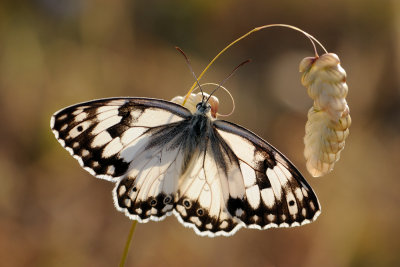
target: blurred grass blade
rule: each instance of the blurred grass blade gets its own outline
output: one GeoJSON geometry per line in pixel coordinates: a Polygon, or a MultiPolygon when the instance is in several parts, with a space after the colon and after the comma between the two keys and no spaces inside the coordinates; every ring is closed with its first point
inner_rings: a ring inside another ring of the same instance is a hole
{"type": "Polygon", "coordinates": [[[136,227],[137,222],[135,219],[132,223],[130,230],[125,246],[123,254],[120,262],[119,267],[124,267],[125,265],[125,264],[129,250],[133,235],[136,227]]]}

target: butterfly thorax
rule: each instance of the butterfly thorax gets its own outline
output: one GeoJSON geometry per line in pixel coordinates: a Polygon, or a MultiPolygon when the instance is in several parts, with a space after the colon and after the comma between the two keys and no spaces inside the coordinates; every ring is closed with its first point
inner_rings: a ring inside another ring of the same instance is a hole
{"type": "Polygon", "coordinates": [[[193,114],[182,121],[174,124],[174,127],[166,126],[161,126],[148,131],[151,136],[151,139],[144,150],[154,149],[161,150],[164,148],[168,151],[172,151],[178,148],[184,155],[181,170],[181,175],[189,169],[193,159],[197,158],[200,153],[204,152],[209,144],[210,140],[213,135],[213,122],[210,111],[210,105],[206,103],[205,104],[199,103],[197,106],[197,111],[193,114]]]}

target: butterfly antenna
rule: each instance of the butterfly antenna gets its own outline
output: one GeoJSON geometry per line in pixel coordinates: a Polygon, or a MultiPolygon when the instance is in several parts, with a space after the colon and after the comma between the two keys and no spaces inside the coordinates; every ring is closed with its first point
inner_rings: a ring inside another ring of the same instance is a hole
{"type": "Polygon", "coordinates": [[[189,68],[192,74],[195,79],[198,86],[202,94],[202,101],[204,101],[205,96],[198,79],[191,66],[190,62],[188,58],[181,48],[177,47],[175,47],[184,57],[186,61],[187,65],[189,68]]]}
{"type": "Polygon", "coordinates": [[[233,76],[233,75],[239,68],[248,63],[252,60],[249,59],[245,61],[240,64],[235,68],[233,70],[218,86],[216,89],[214,89],[207,99],[206,102],[208,102],[208,101],[213,94],[220,88],[221,88],[226,81],[231,77],[233,76]]]}

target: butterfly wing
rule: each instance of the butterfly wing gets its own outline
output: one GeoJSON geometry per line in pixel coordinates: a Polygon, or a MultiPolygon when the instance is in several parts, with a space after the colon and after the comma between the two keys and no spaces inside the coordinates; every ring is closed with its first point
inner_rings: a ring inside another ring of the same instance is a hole
{"type": "Polygon", "coordinates": [[[56,112],[51,119],[51,127],[57,139],[79,162],[82,167],[96,177],[112,181],[117,183],[114,192],[114,201],[117,209],[126,213],[129,217],[143,222],[149,219],[159,220],[172,212],[173,200],[176,190],[176,182],[180,175],[183,157],[178,146],[171,148],[163,145],[174,139],[161,140],[158,133],[163,133],[174,137],[174,130],[179,130],[176,125],[190,117],[191,112],[179,105],[158,99],[136,98],[111,98],[91,101],[75,105],[56,112]]]}
{"type": "Polygon", "coordinates": [[[159,220],[172,213],[179,195],[178,188],[178,183],[184,179],[185,175],[196,160],[192,158],[198,149],[197,143],[189,133],[192,129],[191,118],[194,116],[188,116],[188,120],[168,124],[149,130],[149,135],[143,149],[132,158],[129,170],[125,176],[118,182],[115,190],[114,199],[117,209],[125,213],[128,217],[144,222],[151,220],[159,220]]]}
{"type": "Polygon", "coordinates": [[[175,213],[180,221],[186,226],[193,228],[199,235],[214,236],[223,235],[228,236],[233,234],[241,227],[264,229],[272,227],[287,227],[296,226],[311,222],[319,215],[320,211],[319,203],[313,191],[299,172],[282,154],[263,140],[244,128],[228,122],[216,120],[208,131],[205,145],[199,145],[199,152],[193,159],[194,163],[178,185],[178,196],[175,213]]]}
{"type": "Polygon", "coordinates": [[[288,227],[306,224],[316,219],[320,213],[320,206],[317,198],[313,191],[304,178],[292,163],[275,148],[251,132],[237,125],[219,119],[214,125],[220,143],[231,150],[228,150],[230,171],[228,173],[228,191],[224,195],[228,195],[226,204],[228,212],[250,228],[265,229],[272,227],[288,227]]]}
{"type": "MultiPolygon", "coordinates": [[[[228,235],[232,234],[244,224],[239,219],[234,217],[229,213],[226,205],[228,198],[228,174],[219,165],[213,147],[219,144],[209,140],[204,149],[200,149],[197,154],[193,158],[193,164],[180,183],[178,187],[178,198],[176,202],[175,214],[180,222],[186,226],[194,229],[196,233],[202,236],[209,236],[228,235]]],[[[234,174],[230,173],[232,179],[234,174]]],[[[228,169],[231,166],[227,165],[228,169]]]]}
{"type": "Polygon", "coordinates": [[[110,98],[91,101],[71,106],[56,112],[51,119],[51,128],[57,139],[79,162],[82,167],[96,177],[108,180],[112,180],[123,175],[127,172],[131,160],[140,149],[136,151],[131,147],[138,148],[144,144],[152,129],[184,120],[192,114],[187,109],[173,103],[157,99],[139,98],[110,98]]]}
{"type": "MultiPolygon", "coordinates": [[[[171,214],[175,205],[174,203],[176,195],[178,182],[182,173],[185,160],[185,156],[182,145],[179,141],[182,136],[178,134],[181,124],[168,124],[151,130],[139,153],[135,153],[134,157],[132,158],[128,172],[118,181],[114,191],[114,203],[118,210],[125,213],[129,218],[144,222],[151,220],[161,220],[166,216],[171,214]]],[[[136,150],[135,146],[131,148],[136,150]]]]}

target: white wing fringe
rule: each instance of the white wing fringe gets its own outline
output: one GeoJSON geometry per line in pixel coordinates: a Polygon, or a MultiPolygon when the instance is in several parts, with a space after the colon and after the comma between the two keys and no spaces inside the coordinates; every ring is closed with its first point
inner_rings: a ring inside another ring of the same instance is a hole
{"type": "Polygon", "coordinates": [[[311,175],[315,177],[323,176],[333,170],[334,164],[339,160],[341,151],[345,145],[345,140],[349,134],[349,128],[351,124],[351,120],[348,106],[346,100],[348,89],[346,82],[346,72],[340,65],[340,61],[337,55],[332,53],[328,53],[318,57],[308,57],[303,59],[300,64],[300,72],[302,72],[302,83],[307,89],[308,95],[315,101],[308,113],[308,120],[306,124],[305,135],[304,139],[305,147],[304,154],[307,161],[306,166],[311,175]]]}

